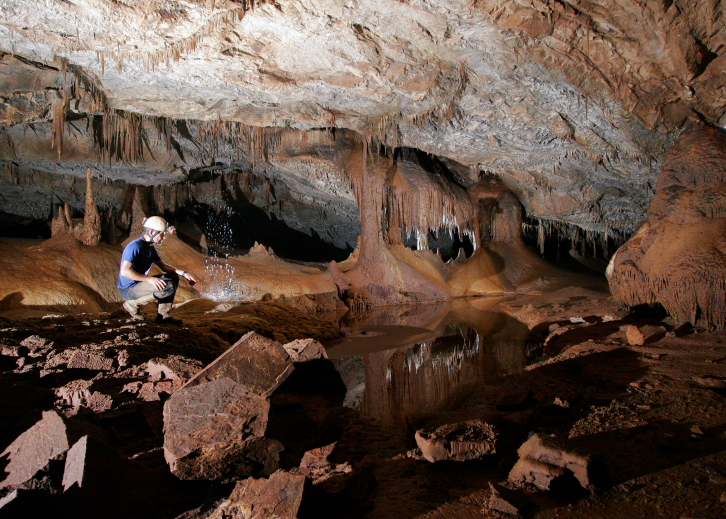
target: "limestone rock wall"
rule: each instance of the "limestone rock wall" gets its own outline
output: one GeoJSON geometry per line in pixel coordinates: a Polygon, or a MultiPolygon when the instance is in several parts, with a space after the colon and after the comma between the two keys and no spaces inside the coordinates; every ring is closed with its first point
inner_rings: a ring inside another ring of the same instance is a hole
{"type": "Polygon", "coordinates": [[[275,128],[341,128],[376,137],[390,147],[406,146],[500,176],[532,215],[577,225],[589,230],[632,232],[645,217],[657,174],[684,121],[695,116],[723,126],[726,101],[723,78],[724,18],[720,2],[605,1],[597,2],[466,0],[391,2],[376,0],[352,6],[326,0],[307,2],[189,2],[182,5],[170,0],[112,3],[97,1],[54,4],[9,0],[0,14],[0,64],[5,72],[0,79],[1,158],[23,167],[46,171],[86,170],[78,162],[85,151],[102,157],[96,175],[156,185],[182,179],[199,167],[224,169],[234,156],[247,163],[264,163],[275,128]],[[106,128],[95,152],[90,135],[106,128]]]}
{"type": "Polygon", "coordinates": [[[658,181],[657,194],[651,206],[648,219],[632,238],[618,250],[611,260],[607,271],[611,290],[617,299],[630,306],[660,303],[676,320],[718,329],[726,329],[726,205],[726,133],[722,129],[698,125],[683,134],[671,151],[658,181]]]}

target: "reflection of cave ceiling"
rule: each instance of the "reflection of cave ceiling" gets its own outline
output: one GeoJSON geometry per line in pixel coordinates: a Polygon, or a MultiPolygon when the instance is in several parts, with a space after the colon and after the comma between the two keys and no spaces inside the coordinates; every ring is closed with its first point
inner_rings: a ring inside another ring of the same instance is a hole
{"type": "MultiPolygon", "coordinates": [[[[481,172],[498,175],[518,196],[530,214],[599,230],[634,230],[644,218],[662,162],[685,120],[699,118],[711,124],[726,125],[726,18],[720,1],[536,0],[402,0],[336,1],[324,0],[257,2],[251,10],[247,0],[5,0],[0,7],[0,125],[0,157],[8,162],[2,186],[32,184],[52,172],[81,176],[90,165],[99,177],[149,185],[186,181],[198,171],[248,169],[283,180],[299,202],[328,204],[339,216],[351,212],[352,195],[348,186],[319,172],[337,169],[322,153],[297,161],[283,137],[222,124],[229,121],[260,127],[349,129],[392,146],[407,146],[437,156],[455,169],[461,184],[473,183],[481,172]],[[108,152],[110,129],[132,132],[143,129],[143,158],[133,149],[108,152]],[[209,145],[216,127],[243,134],[244,154],[209,145]],[[253,157],[274,140],[279,154],[263,165],[253,157]],[[104,124],[107,153],[99,152],[98,127],[104,124]],[[188,121],[168,125],[163,118],[188,121]],[[133,125],[135,114],[146,116],[133,125]]],[[[31,213],[16,200],[15,209],[6,198],[0,211],[31,213]]]]}

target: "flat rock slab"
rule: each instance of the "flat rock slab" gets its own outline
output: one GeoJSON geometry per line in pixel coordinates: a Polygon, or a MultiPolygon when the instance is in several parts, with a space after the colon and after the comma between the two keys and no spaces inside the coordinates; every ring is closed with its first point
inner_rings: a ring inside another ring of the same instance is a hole
{"type": "Polygon", "coordinates": [[[290,374],[295,369],[288,354],[280,343],[262,336],[254,332],[249,332],[226,351],[205,368],[190,379],[186,386],[190,387],[223,378],[228,378],[237,383],[245,386],[247,390],[264,397],[269,396],[290,374]]]}
{"type": "Polygon", "coordinates": [[[84,369],[100,371],[110,371],[113,367],[114,359],[106,356],[104,352],[80,349],[75,351],[70,358],[67,365],[68,368],[77,369],[84,369]]]}
{"type": "Polygon", "coordinates": [[[447,424],[434,429],[422,429],[416,432],[415,438],[424,458],[431,462],[447,460],[464,461],[478,459],[496,452],[496,443],[498,435],[494,426],[477,419],[451,424],[447,424]]]}
{"type": "Polygon", "coordinates": [[[164,455],[172,470],[176,470],[177,460],[197,451],[216,448],[221,449],[242,439],[250,441],[263,436],[267,426],[270,403],[267,399],[227,377],[223,377],[200,385],[186,386],[176,392],[165,402],[163,414],[164,418],[164,455]]]}
{"type": "Polygon", "coordinates": [[[63,419],[55,411],[47,411],[42,414],[42,419],[21,435],[4,450],[0,457],[8,456],[9,461],[5,469],[7,476],[0,484],[0,489],[19,485],[30,479],[52,459],[66,452],[70,446],[67,428],[63,419]]]}

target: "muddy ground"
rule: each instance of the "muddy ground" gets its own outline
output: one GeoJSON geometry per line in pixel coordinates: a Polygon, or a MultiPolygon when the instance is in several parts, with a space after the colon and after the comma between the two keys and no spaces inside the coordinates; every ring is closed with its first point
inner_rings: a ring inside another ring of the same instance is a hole
{"type": "MultiPolygon", "coordinates": [[[[526,517],[646,517],[707,518],[726,516],[726,334],[675,323],[655,309],[625,310],[605,292],[572,288],[545,295],[511,298],[498,308],[530,327],[530,344],[537,344],[541,355],[522,371],[474,385],[468,398],[442,415],[395,429],[367,418],[359,410],[342,406],[344,394],[320,388],[283,387],[271,397],[270,435],[285,444],[279,468],[295,471],[305,450],[337,442],[328,467],[311,477],[298,516],[349,518],[436,518],[507,517],[490,507],[491,483],[504,483],[518,457],[516,450],[532,433],[554,437],[602,462],[605,477],[588,490],[565,478],[549,492],[526,486],[516,491],[530,503],[520,511],[526,517]],[[475,461],[430,463],[422,458],[414,440],[415,429],[431,423],[451,422],[476,417],[498,424],[498,452],[475,461]]],[[[103,314],[10,316],[0,318],[0,452],[41,418],[41,411],[54,410],[103,441],[109,460],[93,490],[72,488],[64,494],[59,484],[62,456],[22,487],[18,497],[0,509],[0,517],[39,516],[42,512],[54,517],[200,517],[231,492],[233,482],[181,481],[170,473],[163,458],[162,407],[174,387],[149,377],[148,361],[175,355],[206,365],[250,329],[283,343],[310,336],[328,344],[342,336],[339,320],[310,316],[276,302],[221,307],[213,302],[191,301],[175,312],[186,320],[183,326],[158,325],[152,321],[131,322],[121,310],[103,314]],[[97,365],[69,364],[72,351],[95,352],[112,361],[100,370],[97,365]],[[57,390],[79,380],[91,382],[75,401],[57,390]]]]}

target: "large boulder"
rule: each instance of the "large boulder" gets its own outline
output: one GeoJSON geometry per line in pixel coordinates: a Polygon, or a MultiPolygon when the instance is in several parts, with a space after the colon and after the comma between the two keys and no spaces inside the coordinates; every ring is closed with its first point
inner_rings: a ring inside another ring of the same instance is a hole
{"type": "Polygon", "coordinates": [[[659,303],[677,320],[716,329],[726,329],[726,132],[722,129],[698,125],[682,134],[671,150],[659,178],[656,188],[657,193],[651,204],[648,219],[630,240],[623,245],[611,258],[607,273],[612,293],[617,299],[630,306],[659,303]]]}
{"type": "MultiPolygon", "coordinates": [[[[248,465],[260,464],[259,454],[260,445],[255,445],[256,441],[263,438],[267,425],[270,405],[268,399],[227,377],[223,377],[200,385],[188,385],[174,393],[164,404],[164,456],[173,473],[184,479],[222,479],[233,473],[245,473],[248,465]]],[[[275,456],[280,449],[266,444],[261,450],[270,454],[270,459],[262,460],[268,471],[275,469],[275,456]]]]}

